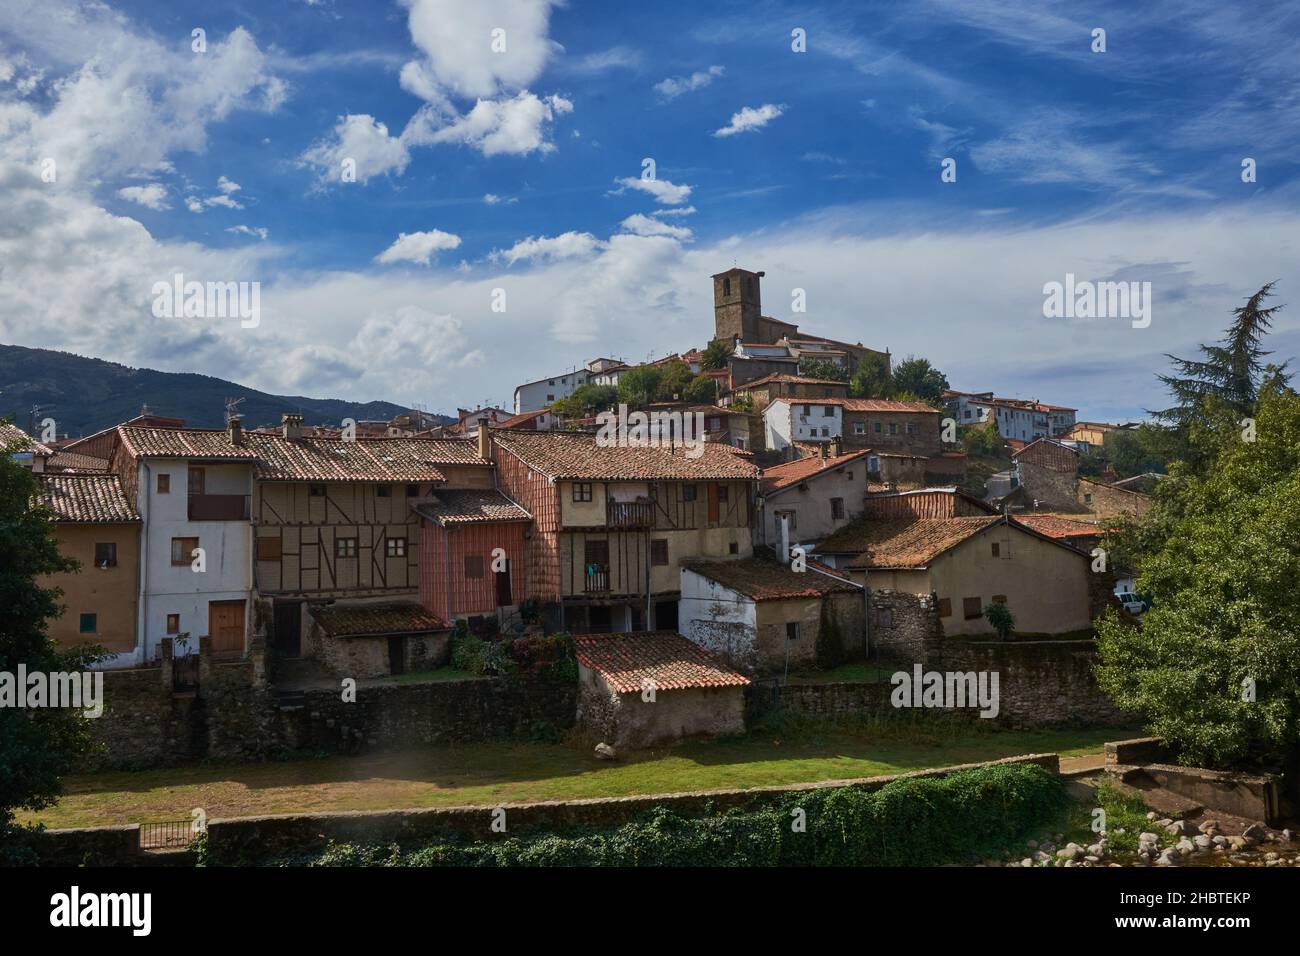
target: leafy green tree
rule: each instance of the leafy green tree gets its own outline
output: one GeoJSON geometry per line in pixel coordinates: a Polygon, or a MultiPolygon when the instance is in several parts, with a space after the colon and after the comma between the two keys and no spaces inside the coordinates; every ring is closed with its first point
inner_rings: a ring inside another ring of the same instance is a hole
{"type": "Polygon", "coordinates": [[[624,402],[631,406],[641,407],[658,400],[662,375],[658,366],[645,365],[632,368],[621,375],[617,387],[617,398],[619,402],[624,402]]]}
{"type": "Polygon", "coordinates": [[[805,359],[800,362],[799,371],[800,376],[842,382],[847,382],[849,378],[846,366],[837,363],[821,359],[805,359]]]}
{"type": "Polygon", "coordinates": [[[927,359],[910,356],[894,368],[892,377],[894,389],[898,392],[908,392],[914,394],[922,401],[941,407],[942,393],[949,388],[948,380],[942,372],[932,366],[927,359]]]}
{"type": "Polygon", "coordinates": [[[1004,445],[1004,441],[999,431],[996,421],[991,420],[979,425],[966,426],[962,430],[961,439],[965,453],[974,456],[999,456],[1004,445]]]}
{"type": "Polygon", "coordinates": [[[1213,394],[1205,397],[1189,426],[1188,441],[1209,466],[1197,470],[1180,461],[1171,467],[1172,477],[1157,486],[1152,511],[1117,534],[1140,568],[1138,590],[1154,602],[1138,627],[1124,625],[1111,613],[1099,622],[1097,680],[1119,706],[1141,717],[1151,732],[1166,739],[1183,762],[1225,768],[1294,765],[1300,746],[1300,604],[1294,592],[1300,569],[1300,397],[1277,381],[1267,384],[1258,403],[1253,439],[1240,423],[1240,406],[1213,394]]]}
{"type": "Polygon", "coordinates": [[[716,380],[706,375],[698,375],[692,379],[687,386],[683,395],[683,399],[694,404],[712,404],[716,402],[717,396],[716,380]]]}
{"type": "Polygon", "coordinates": [[[1006,641],[1012,634],[1015,624],[1014,616],[1005,603],[992,602],[984,608],[984,616],[997,633],[1000,640],[1006,641]]]}
{"type": "MultiPolygon", "coordinates": [[[[61,614],[58,589],[41,586],[40,576],[77,570],[78,563],[60,555],[52,533],[51,516],[47,509],[29,506],[39,487],[32,475],[12,458],[13,448],[0,448],[0,671],[16,675],[20,662],[29,672],[80,672],[101,653],[98,648],[61,652],[47,632],[47,621],[61,614]]],[[[63,708],[29,708],[0,707],[0,861],[18,862],[24,830],[15,824],[16,810],[40,810],[53,804],[61,792],[60,778],[78,768],[78,762],[92,747],[88,722],[79,711],[63,708]]]]}
{"type": "Polygon", "coordinates": [[[659,369],[659,380],[655,395],[655,400],[660,401],[684,400],[686,392],[694,377],[689,367],[685,362],[674,360],[655,367],[659,369]]]}
{"type": "Polygon", "coordinates": [[[551,408],[557,414],[569,417],[583,417],[609,408],[616,402],[617,392],[615,386],[588,383],[578,387],[568,396],[553,403],[551,408]]]}
{"type": "Polygon", "coordinates": [[[890,398],[893,393],[893,386],[890,375],[888,358],[871,352],[860,364],[850,380],[849,394],[854,397],[873,398],[890,398]]]}
{"type": "Polygon", "coordinates": [[[1143,423],[1139,428],[1112,431],[1105,436],[1104,454],[1121,479],[1143,474],[1167,472],[1170,456],[1175,450],[1171,443],[1168,430],[1143,423]]]}
{"type": "Polygon", "coordinates": [[[727,366],[729,358],[734,352],[733,343],[719,339],[711,341],[705,349],[700,362],[701,370],[706,371],[720,370],[727,366]]]}

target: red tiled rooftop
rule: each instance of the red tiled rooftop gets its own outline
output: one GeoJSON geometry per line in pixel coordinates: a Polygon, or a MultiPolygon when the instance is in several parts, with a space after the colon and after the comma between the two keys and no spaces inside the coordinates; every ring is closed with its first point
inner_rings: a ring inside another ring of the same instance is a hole
{"type": "Polygon", "coordinates": [[[334,605],[312,605],[311,615],[331,637],[361,637],[424,633],[432,631],[445,630],[451,627],[422,606],[411,601],[383,604],[342,606],[334,605]]]}
{"type": "Polygon", "coordinates": [[[751,683],[747,677],[729,668],[700,647],[681,635],[670,631],[585,635],[575,637],[576,654],[580,663],[601,675],[614,691],[621,693],[642,692],[644,680],[652,681],[655,691],[736,686],[742,687],[751,683]]]}
{"type": "Polygon", "coordinates": [[[755,557],[729,561],[686,560],[681,562],[681,566],[733,591],[746,595],[757,602],[775,600],[817,598],[828,593],[852,592],[858,590],[837,573],[834,578],[813,570],[796,572],[774,560],[755,557]]]}
{"type": "Polygon", "coordinates": [[[923,402],[909,402],[880,399],[856,398],[838,398],[785,396],[775,400],[784,402],[788,405],[833,405],[843,407],[845,411],[856,412],[901,412],[942,414],[938,409],[923,402]]]}
{"type": "Polygon", "coordinates": [[[1040,513],[1036,514],[1016,514],[1014,520],[1043,535],[1053,538],[1064,538],[1095,535],[1102,535],[1103,529],[1093,522],[1085,521],[1060,515],[1040,513]]]}
{"type": "Polygon", "coordinates": [[[527,464],[551,478],[565,480],[712,480],[757,478],[759,470],[725,443],[703,442],[703,453],[695,458],[688,457],[686,448],[601,446],[595,434],[567,432],[494,431],[492,435],[495,442],[527,464]]]}
{"type": "Polygon", "coordinates": [[[865,459],[873,452],[869,450],[845,453],[834,457],[821,458],[819,454],[810,455],[764,469],[761,476],[761,489],[764,494],[770,494],[796,485],[825,473],[830,473],[860,459],[864,459],[863,466],[867,465],[865,459]]]}
{"type": "Polygon", "coordinates": [[[880,569],[913,569],[925,567],[935,558],[974,535],[1002,521],[999,515],[975,517],[921,518],[886,520],[865,516],[827,538],[817,550],[823,553],[850,553],[858,556],[849,562],[848,567],[880,569]]]}
{"type": "Polygon", "coordinates": [[[531,520],[530,514],[500,491],[493,489],[469,489],[465,490],[437,490],[431,501],[414,506],[416,512],[442,526],[464,524],[531,520]]]}
{"type": "Polygon", "coordinates": [[[138,522],[140,518],[128,500],[121,486],[117,475],[99,474],[46,474],[37,476],[41,484],[41,491],[33,500],[33,504],[48,507],[56,514],[55,521],[62,523],[110,524],[138,522]]]}

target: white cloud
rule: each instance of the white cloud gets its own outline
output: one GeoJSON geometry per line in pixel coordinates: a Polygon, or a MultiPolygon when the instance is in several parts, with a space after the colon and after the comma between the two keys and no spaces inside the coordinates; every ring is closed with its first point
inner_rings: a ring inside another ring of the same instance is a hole
{"type": "Polygon", "coordinates": [[[218,187],[222,193],[229,195],[237,191],[240,191],[242,187],[237,183],[230,180],[225,176],[221,175],[218,180],[218,187]]]}
{"type": "Polygon", "coordinates": [[[210,197],[203,200],[203,204],[208,207],[217,206],[232,209],[244,209],[242,204],[228,195],[223,194],[210,197]]]}
{"type": "Polygon", "coordinates": [[[635,214],[624,219],[619,227],[624,231],[640,236],[667,236],[684,241],[690,239],[693,234],[689,228],[667,224],[655,218],[641,214],[635,214]]]}
{"type": "Polygon", "coordinates": [[[655,209],[653,215],[657,217],[672,217],[693,215],[697,210],[693,205],[691,206],[655,209]]]}
{"type": "Polygon", "coordinates": [[[244,224],[240,224],[233,227],[229,227],[225,231],[236,234],[246,235],[257,238],[261,240],[266,240],[270,234],[265,227],[250,227],[244,224]]]}
{"type": "Polygon", "coordinates": [[[351,160],[357,182],[364,183],[372,178],[393,172],[399,175],[405,170],[411,158],[406,145],[401,139],[390,135],[387,126],[368,114],[348,114],[339,118],[330,136],[316,142],[301,155],[300,162],[318,169],[318,185],[343,182],[345,160],[351,160]]]}
{"type": "Polygon", "coordinates": [[[483,198],[483,202],[488,205],[509,204],[517,204],[519,201],[517,197],[513,197],[505,198],[493,193],[486,193],[483,198]]]}
{"type": "Polygon", "coordinates": [[[374,259],[380,263],[409,262],[429,265],[431,259],[437,252],[457,248],[461,243],[461,237],[434,229],[427,232],[401,233],[395,242],[374,259]]]}
{"type": "Polygon", "coordinates": [[[717,130],[712,134],[716,137],[727,137],[740,133],[759,130],[768,124],[772,120],[782,115],[785,109],[784,105],[765,104],[757,108],[745,107],[733,115],[728,125],[717,130]]]}
{"type": "Polygon", "coordinates": [[[627,189],[634,189],[648,193],[659,202],[670,205],[680,204],[690,196],[693,187],[675,184],[667,180],[657,179],[644,179],[636,177],[624,177],[614,180],[621,188],[613,192],[617,195],[627,189]]]}
{"type": "Polygon", "coordinates": [[[166,201],[167,191],[165,187],[158,183],[150,183],[143,186],[135,186],[123,187],[117,191],[117,195],[121,198],[158,211],[169,209],[170,205],[166,201]]]}
{"type": "Polygon", "coordinates": [[[187,209],[192,213],[198,214],[204,212],[204,206],[202,201],[196,197],[192,196],[187,196],[184,201],[187,209]]]}
{"type": "Polygon", "coordinates": [[[495,250],[490,257],[495,261],[503,261],[509,266],[521,261],[540,260],[552,261],[590,256],[601,247],[600,241],[590,233],[570,231],[554,237],[530,237],[518,242],[506,251],[495,250]]]}
{"type": "Polygon", "coordinates": [[[705,71],[697,71],[685,77],[673,77],[667,78],[654,85],[653,89],[665,100],[670,100],[684,94],[706,87],[711,84],[713,80],[724,75],[725,69],[718,65],[712,65],[705,71]]]}
{"type": "Polygon", "coordinates": [[[495,100],[479,100],[467,114],[460,116],[427,104],[412,119],[401,137],[405,143],[415,145],[446,143],[459,143],[471,146],[487,156],[503,154],[524,155],[536,151],[544,153],[553,151],[555,147],[547,138],[547,128],[557,116],[573,111],[572,103],[558,95],[541,98],[528,91],[523,91],[512,98],[495,100]]]}

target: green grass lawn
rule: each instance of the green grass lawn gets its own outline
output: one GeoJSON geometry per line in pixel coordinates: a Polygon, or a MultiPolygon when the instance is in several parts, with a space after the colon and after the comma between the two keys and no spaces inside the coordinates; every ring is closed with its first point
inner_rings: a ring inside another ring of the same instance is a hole
{"type": "Polygon", "coordinates": [[[502,802],[604,797],[726,788],[744,788],[881,775],[1037,752],[1060,752],[1063,757],[1100,752],[1104,741],[1134,736],[1137,732],[1119,729],[1018,732],[962,728],[939,735],[933,724],[884,725],[851,729],[793,723],[762,726],[742,737],[682,742],[674,747],[634,753],[612,763],[599,761],[586,750],[562,744],[498,742],[355,757],[335,757],[255,764],[199,764],[178,768],[91,775],[66,779],[66,793],[56,806],[22,820],[60,827],[188,819],[193,808],[203,807],[210,818],[305,812],[497,804],[502,802]]]}

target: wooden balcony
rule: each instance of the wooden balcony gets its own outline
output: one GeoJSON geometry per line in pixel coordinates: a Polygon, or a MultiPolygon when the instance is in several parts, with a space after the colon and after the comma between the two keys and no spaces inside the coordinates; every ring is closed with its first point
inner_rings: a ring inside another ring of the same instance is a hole
{"type": "Polygon", "coordinates": [[[654,527],[654,502],[627,502],[607,501],[607,527],[611,529],[624,530],[649,529],[654,527]]]}
{"type": "Polygon", "coordinates": [[[250,516],[250,495],[189,494],[188,499],[188,518],[192,521],[231,521],[248,520],[250,516]]]}
{"type": "Polygon", "coordinates": [[[584,593],[601,593],[610,591],[609,578],[609,568],[605,566],[589,566],[585,575],[584,593]]]}

